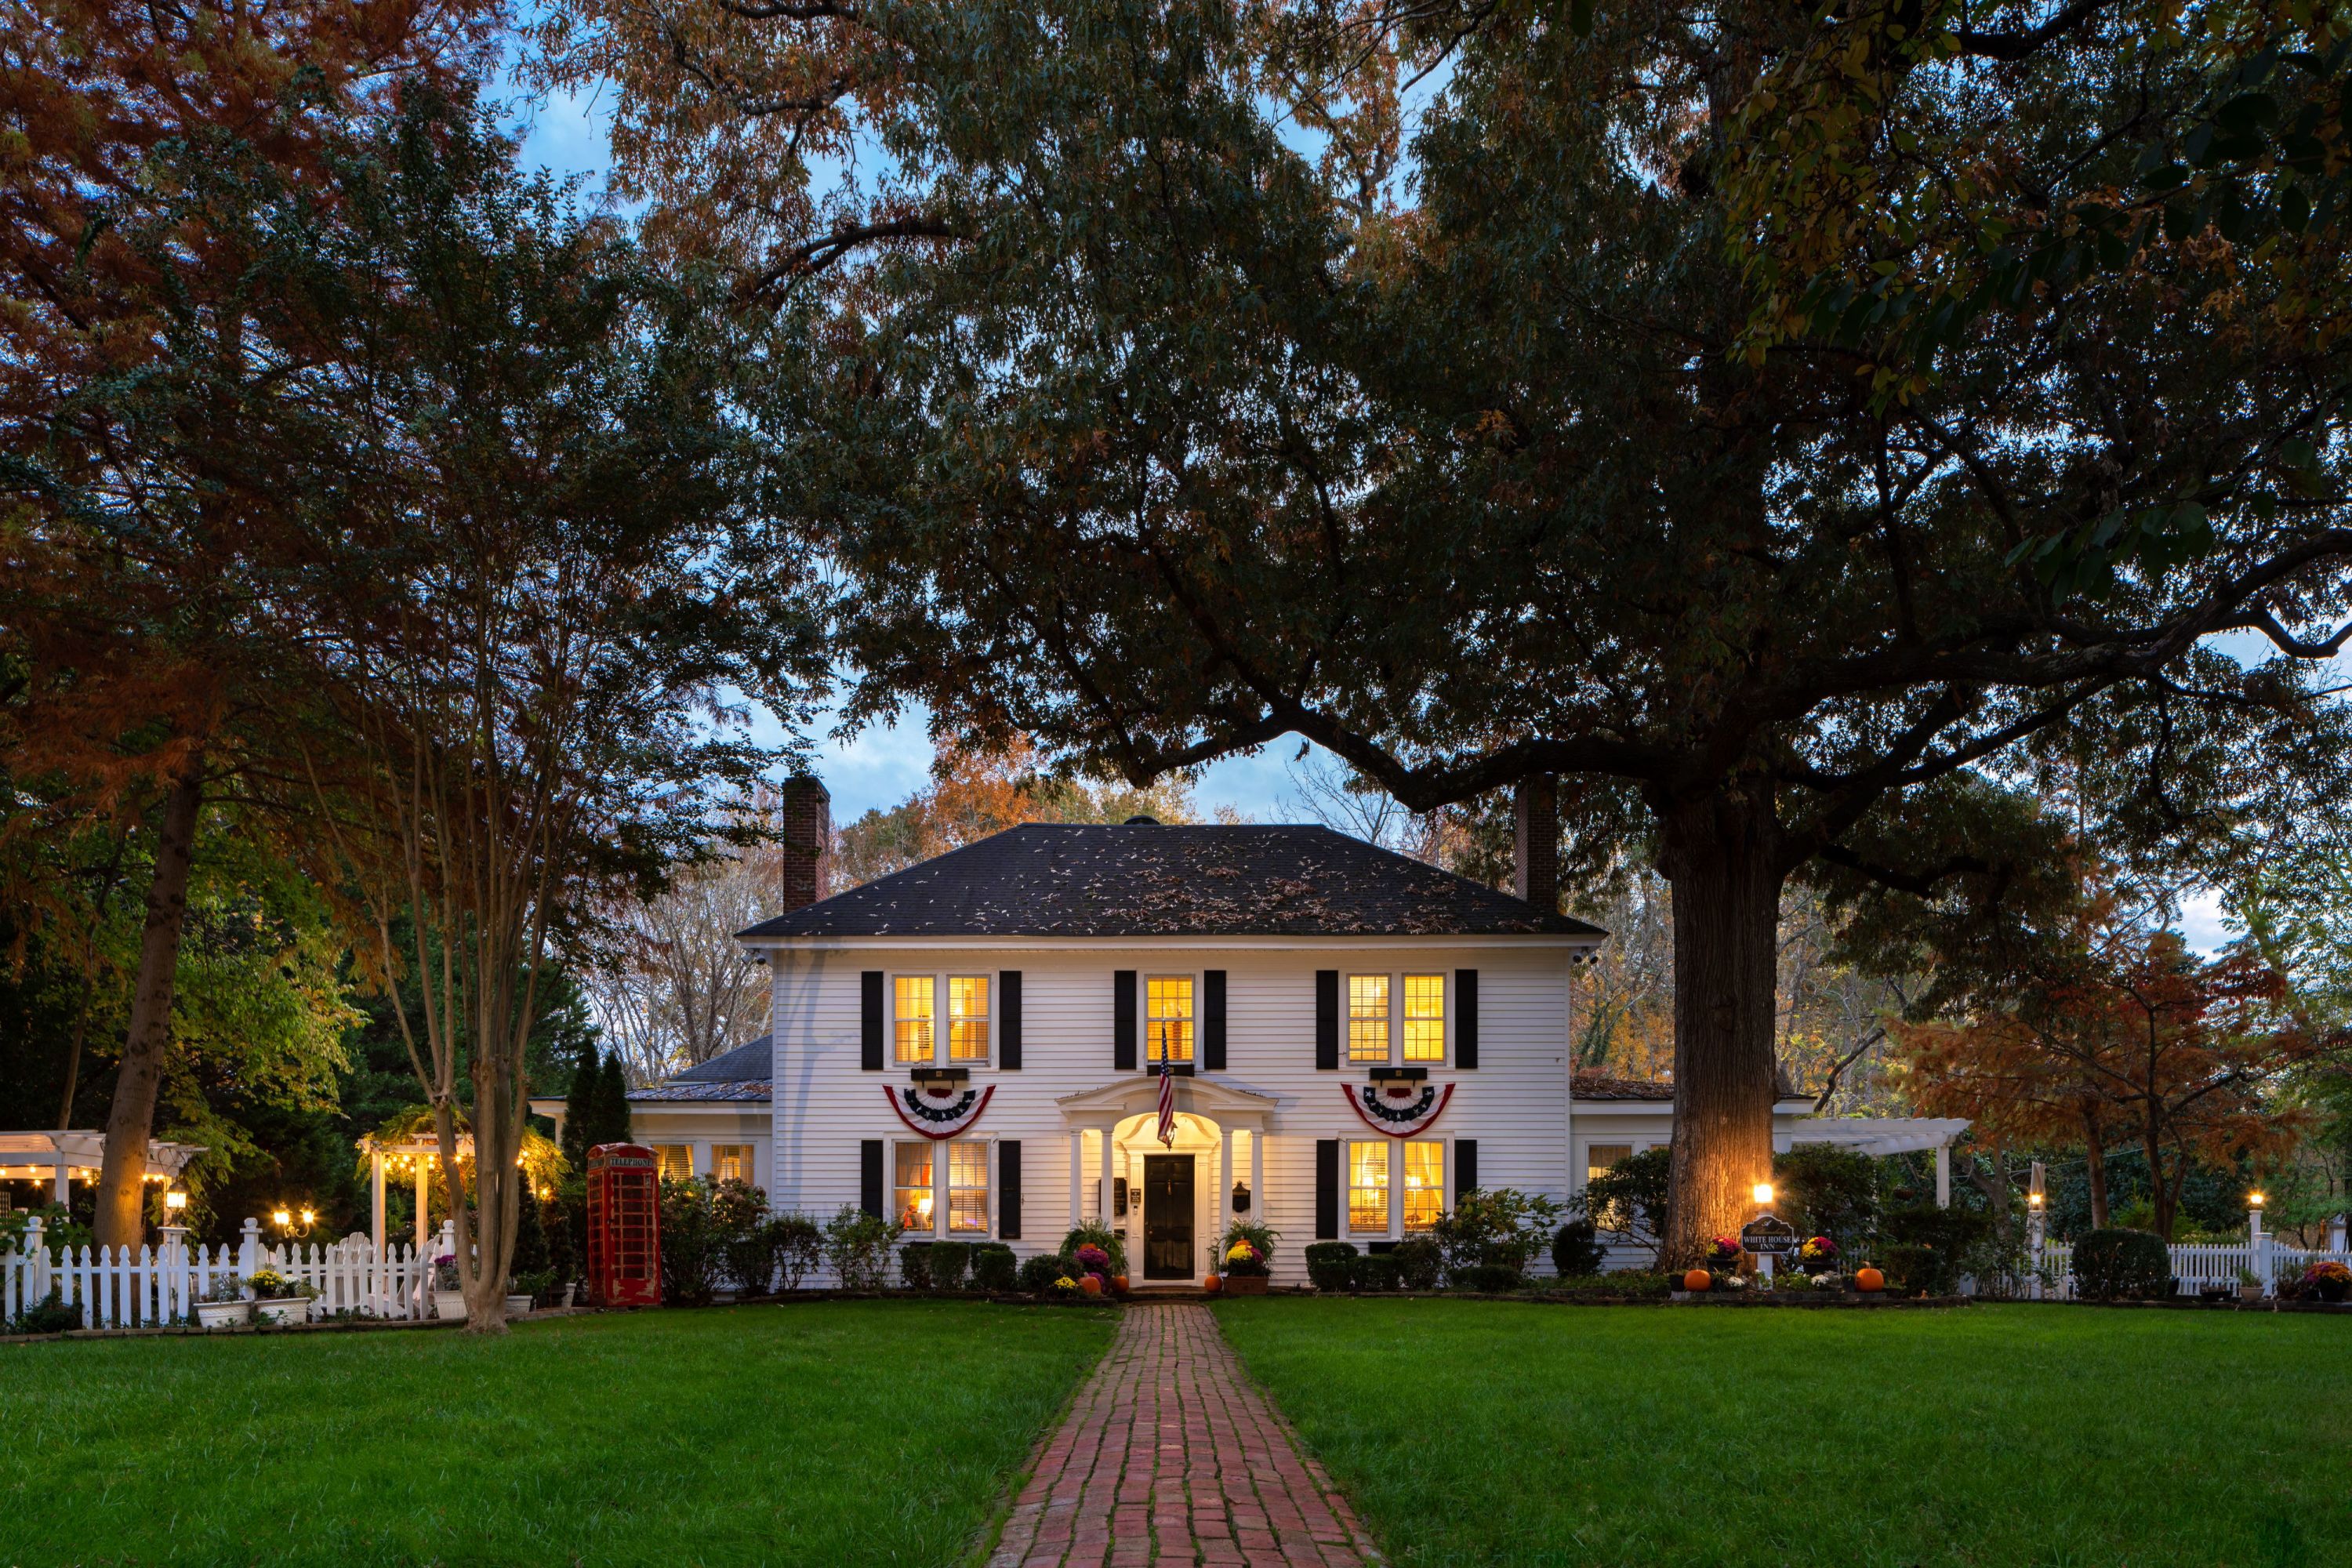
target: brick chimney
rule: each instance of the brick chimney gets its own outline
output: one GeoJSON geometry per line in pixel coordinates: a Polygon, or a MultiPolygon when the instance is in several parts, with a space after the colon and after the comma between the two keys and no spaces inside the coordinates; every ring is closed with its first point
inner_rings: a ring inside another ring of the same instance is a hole
{"type": "Polygon", "coordinates": [[[830,868],[831,834],[828,791],[819,779],[810,774],[795,774],[782,786],[782,883],[779,913],[791,912],[827,897],[830,868]]]}
{"type": "Polygon", "coordinates": [[[1515,787],[1515,890],[1517,896],[1546,913],[1557,912],[1559,898],[1559,824],[1556,779],[1550,775],[1536,775],[1522,779],[1515,787]]]}

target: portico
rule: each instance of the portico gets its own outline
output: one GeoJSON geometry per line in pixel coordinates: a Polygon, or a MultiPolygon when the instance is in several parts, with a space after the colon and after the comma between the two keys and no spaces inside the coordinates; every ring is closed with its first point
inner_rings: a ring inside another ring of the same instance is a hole
{"type": "Polygon", "coordinates": [[[1097,1219],[1126,1235],[1131,1289],[1189,1288],[1214,1270],[1213,1246],[1238,1213],[1264,1215],[1266,1144],[1276,1102],[1274,1097],[1214,1080],[1179,1075],[1175,1084],[1175,1138],[1163,1146],[1157,1136],[1160,1079],[1154,1074],[1125,1079],[1057,1100],[1068,1142],[1071,1227],[1097,1219]]]}

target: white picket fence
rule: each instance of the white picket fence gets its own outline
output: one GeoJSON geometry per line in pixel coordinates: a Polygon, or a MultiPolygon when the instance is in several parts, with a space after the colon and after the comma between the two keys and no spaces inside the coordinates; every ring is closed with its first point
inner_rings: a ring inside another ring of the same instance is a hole
{"type": "MultiPolygon", "coordinates": [[[[2252,1272],[2263,1283],[2265,1295],[2274,1294],[2279,1282],[2298,1277],[2312,1263],[2332,1260],[2352,1266],[2352,1250],[2304,1250],[2278,1244],[2268,1235],[2253,1242],[2176,1244],[2168,1247],[2177,1294],[2196,1297],[2204,1287],[2239,1287],[2241,1268],[2252,1272]]],[[[2073,1300],[2074,1289],[2070,1243],[2046,1243],[2042,1251],[2042,1265],[2051,1282],[2042,1288],[2042,1299],[2073,1300]]]]}
{"type": "Polygon", "coordinates": [[[355,1235],[340,1241],[268,1246],[262,1243],[257,1221],[247,1219],[240,1241],[211,1250],[171,1237],[159,1248],[50,1247],[44,1244],[37,1217],[28,1229],[23,1249],[0,1255],[0,1325],[47,1300],[53,1289],[65,1306],[78,1309],[85,1328],[152,1327],[194,1321],[194,1306],[226,1280],[245,1281],[265,1266],[317,1290],[314,1316],[347,1311],[386,1319],[414,1319],[430,1315],[427,1272],[411,1246],[393,1245],[380,1259],[368,1237],[355,1235]]]}

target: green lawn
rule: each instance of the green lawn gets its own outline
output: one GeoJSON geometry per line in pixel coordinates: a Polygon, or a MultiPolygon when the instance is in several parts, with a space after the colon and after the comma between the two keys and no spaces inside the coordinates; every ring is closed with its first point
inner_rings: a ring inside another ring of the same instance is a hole
{"type": "Polygon", "coordinates": [[[950,1563],[965,1554],[1037,1436],[1109,1341],[1111,1313],[948,1302],[877,1302],[634,1313],[530,1323],[496,1341],[445,1331],[0,1345],[0,1564],[107,1563],[950,1563]]]}
{"type": "Polygon", "coordinates": [[[1636,1564],[1650,1568],[1689,1563],[2278,1565],[2339,1563],[2352,1549],[2352,1321],[2319,1316],[2002,1307],[1933,1311],[1580,1309],[1461,1301],[1266,1299],[1219,1303],[1224,1331],[1400,1563],[1636,1564]]]}

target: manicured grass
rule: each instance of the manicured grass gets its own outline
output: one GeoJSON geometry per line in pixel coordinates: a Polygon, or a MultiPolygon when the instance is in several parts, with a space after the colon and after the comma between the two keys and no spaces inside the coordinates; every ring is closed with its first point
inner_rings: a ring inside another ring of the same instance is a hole
{"type": "Polygon", "coordinates": [[[1401,1564],[1642,1564],[1710,1563],[2220,1565],[2280,1568],[2341,1562],[2352,1545],[2352,1321],[2319,1316],[2011,1307],[1929,1311],[1581,1309],[1465,1301],[1266,1299],[1218,1304],[1224,1331],[1401,1564]]]}
{"type": "Polygon", "coordinates": [[[0,1345],[0,1563],[955,1563],[968,1552],[1034,1440],[1109,1342],[1110,1312],[915,1301],[825,1303],[585,1317],[522,1325],[500,1340],[446,1331],[0,1345]]]}

